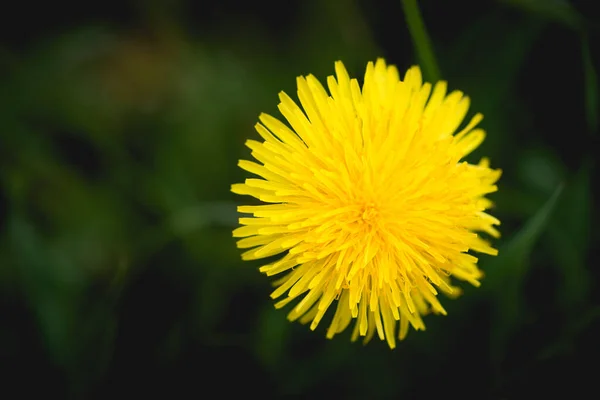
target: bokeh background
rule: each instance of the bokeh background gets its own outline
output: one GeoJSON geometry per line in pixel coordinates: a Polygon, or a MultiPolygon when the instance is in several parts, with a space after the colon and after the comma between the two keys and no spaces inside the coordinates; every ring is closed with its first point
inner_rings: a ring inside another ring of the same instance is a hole
{"type": "Polygon", "coordinates": [[[465,286],[464,297],[443,301],[449,316],[426,316],[426,332],[411,332],[394,352],[377,339],[366,345],[350,342],[350,331],[330,341],[324,338],[325,322],[315,332],[285,319],[286,312],[273,309],[270,279],[257,272],[258,263],[242,262],[230,231],[237,226],[236,204],[244,200],[229,193],[230,185],[247,177],[236,165],[238,159],[250,157],[243,141],[259,137],[252,128],[260,111],[277,115],[277,92],[295,93],[295,76],[312,73],[322,80],[333,73],[333,62],[342,59],[353,76],[361,77],[367,62],[382,56],[403,70],[420,61],[406,24],[402,0],[170,1],[35,2],[23,0],[2,8],[0,35],[0,399],[27,398],[41,391],[50,398],[203,397],[245,395],[353,398],[412,398],[447,397],[507,399],[551,395],[567,389],[573,394],[595,387],[598,371],[600,312],[596,194],[592,183],[597,175],[598,127],[598,12],[591,1],[517,0],[468,2],[423,0],[418,2],[444,79],[472,97],[472,111],[485,113],[486,141],[470,160],[486,155],[503,171],[493,213],[503,221],[499,258],[480,257],[486,277],[480,290],[465,286]]]}

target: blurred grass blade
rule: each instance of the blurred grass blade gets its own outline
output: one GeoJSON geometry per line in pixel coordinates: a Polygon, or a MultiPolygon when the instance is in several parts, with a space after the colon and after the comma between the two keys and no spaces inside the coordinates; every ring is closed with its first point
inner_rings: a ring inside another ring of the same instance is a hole
{"type": "Polygon", "coordinates": [[[531,217],[520,231],[516,233],[510,241],[500,249],[498,257],[486,267],[487,274],[485,287],[492,292],[491,296],[494,304],[490,342],[491,361],[496,371],[495,375],[497,379],[502,380],[501,365],[506,351],[506,347],[511,335],[521,323],[522,309],[522,287],[529,265],[529,256],[535,244],[543,233],[555,207],[564,186],[560,185],[556,189],[547,202],[531,217]]]}
{"type": "Polygon", "coordinates": [[[584,24],[584,19],[568,1],[564,0],[499,0],[499,2],[518,8],[522,10],[560,23],[576,30],[581,30],[584,24]]]}
{"type": "Polygon", "coordinates": [[[282,364],[282,359],[286,356],[285,352],[285,348],[289,339],[289,332],[292,326],[287,319],[281,317],[280,312],[270,305],[267,307],[263,308],[259,321],[259,329],[256,330],[257,334],[255,341],[256,356],[260,359],[263,364],[271,369],[275,369],[279,366],[284,365],[290,361],[288,360],[282,364]]]}
{"type": "Polygon", "coordinates": [[[590,48],[587,38],[582,39],[582,50],[584,73],[584,84],[586,117],[589,130],[593,133],[596,133],[598,129],[598,114],[600,111],[598,97],[598,83],[596,71],[595,71],[591,55],[590,48]]]}
{"type": "Polygon", "coordinates": [[[402,3],[407,23],[415,48],[425,79],[430,82],[436,82],[440,79],[441,75],[429,37],[419,9],[417,4],[417,0],[402,0],[402,3]]]}
{"type": "Polygon", "coordinates": [[[538,355],[538,359],[545,360],[562,355],[567,354],[572,350],[578,338],[589,326],[597,321],[600,317],[600,306],[591,306],[593,307],[581,312],[580,312],[574,317],[572,322],[563,327],[561,336],[555,341],[540,351],[538,355]]]}
{"type": "Polygon", "coordinates": [[[23,216],[16,214],[9,221],[8,227],[9,239],[12,250],[18,259],[19,274],[28,304],[36,318],[37,325],[46,350],[56,366],[66,374],[70,390],[76,394],[86,389],[88,384],[103,375],[111,359],[116,329],[116,320],[110,306],[96,297],[94,304],[88,303],[86,293],[89,283],[79,269],[73,266],[68,257],[61,256],[52,245],[48,244],[36,230],[33,224],[23,216]]]}
{"type": "Polygon", "coordinates": [[[490,273],[498,273],[504,278],[514,278],[514,274],[520,272],[525,272],[519,270],[525,262],[537,240],[543,232],[561,193],[563,189],[562,183],[555,190],[548,200],[526,224],[519,232],[517,232],[504,248],[500,250],[499,257],[496,259],[498,263],[505,264],[505,266],[497,270],[491,269],[490,273]],[[506,267],[507,262],[513,263],[506,267]]]}
{"type": "Polygon", "coordinates": [[[212,202],[201,202],[193,206],[181,209],[174,213],[169,221],[170,229],[178,235],[183,235],[213,226],[232,228],[238,227],[238,215],[236,211],[236,204],[232,202],[220,201],[212,202]]]}
{"type": "MultiPolygon", "coordinates": [[[[519,121],[526,117],[527,108],[519,104],[522,100],[518,93],[519,80],[527,64],[531,61],[532,51],[547,22],[536,18],[519,18],[507,25],[506,19],[502,14],[492,10],[481,15],[463,28],[459,36],[448,45],[443,48],[440,57],[444,63],[444,71],[456,86],[468,94],[477,110],[485,115],[486,130],[496,133],[488,135],[480,150],[479,157],[484,154],[492,159],[512,157],[513,151],[505,146],[511,140],[519,140],[510,133],[518,130],[519,121]]],[[[475,152],[472,160],[478,159],[475,152]]]]}
{"type": "Polygon", "coordinates": [[[557,207],[557,211],[549,228],[548,235],[549,244],[548,249],[554,260],[562,279],[559,295],[559,301],[561,306],[570,316],[579,311],[588,298],[592,282],[586,259],[590,249],[591,218],[593,206],[591,175],[591,162],[587,162],[574,177],[566,188],[565,193],[557,207]]]}

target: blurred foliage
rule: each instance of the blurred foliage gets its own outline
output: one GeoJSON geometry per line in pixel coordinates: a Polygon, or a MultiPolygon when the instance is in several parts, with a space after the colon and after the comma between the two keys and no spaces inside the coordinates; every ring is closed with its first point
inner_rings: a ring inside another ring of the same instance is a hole
{"type": "Polygon", "coordinates": [[[296,75],[311,73],[322,79],[333,72],[333,62],[341,58],[354,76],[361,74],[367,61],[383,56],[403,70],[418,60],[400,1],[293,1],[285,5],[267,0],[210,2],[158,1],[75,5],[58,1],[34,10],[25,1],[4,17],[0,50],[0,361],[2,398],[34,396],[40,388],[57,397],[97,398],[218,393],[227,396],[239,391],[274,396],[384,398],[420,398],[459,393],[464,398],[520,398],[535,390],[539,397],[568,387],[570,393],[592,387],[599,350],[598,234],[592,229],[599,221],[594,183],[598,145],[598,26],[600,16],[587,1],[504,0],[481,3],[417,1],[443,78],[472,97],[472,112],[483,111],[488,138],[471,160],[487,155],[503,172],[493,211],[503,222],[499,257],[480,257],[486,277],[480,290],[464,285],[465,295],[457,300],[445,300],[449,316],[426,318],[427,332],[411,332],[394,352],[378,341],[365,346],[349,343],[349,334],[328,342],[321,326],[315,334],[272,307],[268,279],[257,272],[258,263],[242,263],[230,231],[238,223],[230,184],[245,179],[236,162],[248,154],[243,145],[261,111],[275,114],[279,90],[293,94],[296,75]],[[67,20],[62,7],[72,10],[67,20]]]}

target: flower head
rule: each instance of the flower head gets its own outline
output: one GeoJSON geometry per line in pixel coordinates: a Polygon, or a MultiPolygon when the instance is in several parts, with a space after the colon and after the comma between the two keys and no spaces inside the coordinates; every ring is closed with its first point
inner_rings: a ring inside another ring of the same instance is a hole
{"type": "Polygon", "coordinates": [[[410,326],[417,330],[425,329],[422,316],[430,312],[446,314],[437,297],[438,290],[450,295],[459,295],[459,288],[452,286],[450,278],[454,277],[478,286],[482,274],[471,251],[494,255],[498,252],[477,234],[482,231],[496,238],[500,233],[492,226],[500,221],[484,212],[492,203],[483,196],[494,191],[501,171],[490,169],[486,159],[474,165],[461,160],[483,141],[485,132],[474,127],[483,119],[478,113],[457,133],[469,107],[470,99],[458,91],[447,93],[447,82],[423,83],[419,67],[409,68],[402,81],[396,68],[380,59],[367,65],[362,89],[356,79],[350,79],[341,61],[335,64],[336,77],[328,76],[329,94],[314,76],[299,77],[297,81],[300,106],[281,91],[279,109],[290,126],[267,114],[261,114],[256,129],[264,141],[247,140],[247,144],[257,162],[241,160],[238,166],[258,176],[232,186],[233,193],[254,196],[261,204],[237,207],[240,213],[250,215],[239,218],[241,226],[233,231],[239,248],[247,249],[242,256],[245,261],[281,255],[259,269],[267,275],[281,275],[272,294],[278,308],[297,300],[288,317],[306,323],[314,330],[330,307],[336,309],[326,334],[330,338],[343,331],[354,319],[353,340],[361,336],[367,341],[376,333],[394,349],[397,337],[404,339],[410,326]]]}

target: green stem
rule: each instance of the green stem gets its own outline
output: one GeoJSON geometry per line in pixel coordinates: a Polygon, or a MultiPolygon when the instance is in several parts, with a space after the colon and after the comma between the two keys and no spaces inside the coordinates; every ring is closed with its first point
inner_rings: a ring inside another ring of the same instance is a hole
{"type": "Polygon", "coordinates": [[[441,76],[440,72],[433,50],[430,40],[428,35],[419,9],[417,4],[417,0],[402,0],[403,7],[410,34],[416,50],[417,56],[423,72],[425,80],[432,82],[437,82],[441,76]]]}

